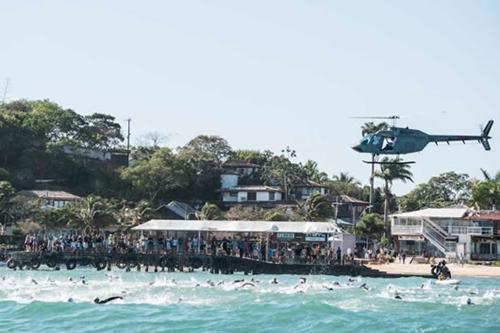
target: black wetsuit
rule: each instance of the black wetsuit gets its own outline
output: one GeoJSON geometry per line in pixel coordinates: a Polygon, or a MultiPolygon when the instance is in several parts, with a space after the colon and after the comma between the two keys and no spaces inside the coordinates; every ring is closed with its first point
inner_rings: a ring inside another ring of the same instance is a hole
{"type": "Polygon", "coordinates": [[[94,299],[94,303],[99,304],[104,304],[111,301],[118,299],[123,299],[123,297],[121,296],[115,296],[102,300],[101,300],[98,298],[94,299]]]}

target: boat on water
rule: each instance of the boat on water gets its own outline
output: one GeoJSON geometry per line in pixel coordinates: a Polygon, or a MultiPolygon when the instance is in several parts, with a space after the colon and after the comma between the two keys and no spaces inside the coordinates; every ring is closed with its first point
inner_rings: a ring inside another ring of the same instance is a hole
{"type": "Polygon", "coordinates": [[[456,285],[461,283],[461,281],[456,279],[449,279],[439,280],[439,279],[435,281],[436,284],[443,285],[456,285]]]}

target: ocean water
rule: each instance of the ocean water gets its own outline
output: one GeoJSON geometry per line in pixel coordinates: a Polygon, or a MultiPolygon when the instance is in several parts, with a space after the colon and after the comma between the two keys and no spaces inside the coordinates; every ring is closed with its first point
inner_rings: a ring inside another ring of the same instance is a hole
{"type": "Polygon", "coordinates": [[[274,285],[269,283],[273,276],[256,274],[254,286],[232,282],[237,279],[251,280],[251,276],[237,274],[229,276],[209,274],[205,272],[179,273],[126,272],[116,269],[110,272],[86,269],[64,270],[12,271],[2,267],[0,271],[0,332],[154,332],[410,332],[500,332],[500,279],[480,278],[462,278],[457,290],[452,286],[441,286],[422,278],[381,279],[356,277],[351,282],[348,277],[308,276],[305,284],[299,285],[297,276],[276,276],[280,284],[274,285]],[[123,299],[100,305],[93,303],[95,297],[103,298],[122,295],[123,299]],[[468,297],[475,305],[466,305],[468,297]],[[365,283],[368,290],[359,287],[365,283]],[[403,299],[394,299],[397,293],[403,299]]]}

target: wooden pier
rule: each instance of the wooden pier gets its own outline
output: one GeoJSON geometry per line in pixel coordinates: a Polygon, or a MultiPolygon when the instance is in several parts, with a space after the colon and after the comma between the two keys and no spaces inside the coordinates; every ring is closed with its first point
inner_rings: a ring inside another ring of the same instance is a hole
{"type": "MultiPolygon", "coordinates": [[[[110,270],[114,267],[128,271],[135,270],[139,271],[170,272],[179,271],[184,272],[199,269],[216,274],[232,274],[236,272],[247,274],[268,274],[272,275],[285,274],[306,275],[311,274],[359,276],[374,277],[384,277],[389,278],[415,276],[403,274],[391,274],[357,264],[342,265],[338,264],[331,265],[309,264],[283,264],[230,256],[184,255],[137,254],[133,253],[125,254],[89,254],[53,253],[43,254],[28,252],[13,252],[6,266],[11,269],[38,269],[42,266],[56,270],[63,268],[70,270],[80,267],[93,267],[98,270],[110,270]]],[[[431,275],[418,275],[424,277],[431,277],[431,275]]]]}

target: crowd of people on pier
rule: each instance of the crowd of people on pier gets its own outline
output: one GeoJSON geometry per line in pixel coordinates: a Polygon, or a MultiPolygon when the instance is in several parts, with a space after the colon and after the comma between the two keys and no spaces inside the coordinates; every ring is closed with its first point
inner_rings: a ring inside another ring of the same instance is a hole
{"type": "Polygon", "coordinates": [[[24,242],[25,252],[69,252],[77,254],[94,253],[105,253],[109,254],[118,253],[132,253],[170,255],[195,255],[199,254],[236,256],[258,260],[265,260],[277,263],[291,263],[326,264],[343,263],[354,259],[354,252],[349,250],[343,253],[340,247],[332,248],[330,243],[324,242],[313,243],[265,241],[261,239],[248,236],[234,237],[218,236],[200,237],[196,235],[186,235],[182,237],[170,236],[158,236],[118,232],[112,233],[97,232],[93,233],[77,233],[76,232],[58,235],[50,234],[27,234],[24,242]]]}

